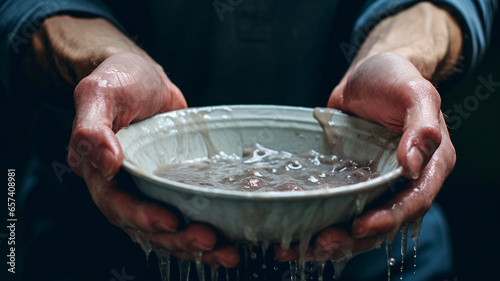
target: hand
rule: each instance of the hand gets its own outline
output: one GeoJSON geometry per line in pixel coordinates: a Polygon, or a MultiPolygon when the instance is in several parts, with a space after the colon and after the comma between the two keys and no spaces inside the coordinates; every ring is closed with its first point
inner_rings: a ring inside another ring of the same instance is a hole
{"type": "MultiPolygon", "coordinates": [[[[380,53],[366,60],[350,72],[334,90],[329,100],[328,105],[381,124],[393,131],[402,134],[397,154],[398,162],[403,168],[404,176],[413,180],[409,187],[396,193],[386,204],[366,212],[354,220],[350,231],[340,227],[329,227],[321,232],[307,253],[307,259],[329,259],[342,257],[346,251],[361,252],[371,249],[385,240],[385,236],[398,229],[405,224],[421,217],[427,212],[446,178],[454,167],[455,161],[455,151],[451,142],[440,108],[440,96],[434,86],[420,74],[419,70],[409,61],[393,53],[380,53]]],[[[277,249],[277,256],[282,260],[289,260],[298,258],[298,250],[293,248],[289,250],[277,249]]]]}
{"type": "Polygon", "coordinates": [[[203,262],[212,264],[216,263],[228,267],[235,266],[240,259],[235,248],[227,247],[215,248],[217,237],[213,229],[203,224],[191,224],[180,230],[178,216],[166,207],[143,198],[134,192],[123,188],[130,184],[130,177],[127,181],[111,180],[119,169],[124,157],[115,134],[119,129],[127,126],[132,122],[147,118],[155,114],[186,107],[186,103],[180,91],[167,77],[160,66],[150,58],[131,53],[120,53],[108,57],[89,75],[80,81],[75,90],[74,97],[76,112],[70,143],[68,159],[74,171],[85,179],[93,200],[111,223],[122,228],[135,240],[136,230],[149,234],[152,244],[156,247],[168,249],[175,255],[186,259],[193,259],[190,253],[194,251],[204,251],[203,262]]]}
{"type": "MultiPolygon", "coordinates": [[[[332,92],[328,105],[373,121],[381,124],[391,130],[403,134],[397,152],[398,163],[403,167],[403,176],[413,180],[407,188],[398,192],[382,206],[367,211],[355,219],[350,230],[333,226],[321,231],[306,253],[306,258],[320,260],[341,258],[350,251],[359,252],[369,250],[384,241],[386,236],[392,232],[399,230],[402,225],[422,217],[428,210],[446,178],[454,167],[456,156],[440,108],[440,95],[430,81],[437,82],[446,78],[454,71],[462,49],[462,33],[454,17],[445,9],[426,2],[421,2],[381,21],[370,33],[364,42],[347,72],[339,84],[332,92]]],[[[289,250],[277,249],[277,255],[280,260],[288,260],[297,259],[299,251],[295,248],[289,250]]]]}

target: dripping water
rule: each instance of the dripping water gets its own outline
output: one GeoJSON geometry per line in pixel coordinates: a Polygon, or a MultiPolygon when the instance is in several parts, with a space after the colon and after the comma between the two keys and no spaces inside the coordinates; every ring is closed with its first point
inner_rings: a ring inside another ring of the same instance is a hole
{"type": "Polygon", "coordinates": [[[392,249],[392,244],[395,238],[399,232],[399,229],[395,229],[388,234],[387,235],[385,239],[386,247],[387,263],[388,281],[390,281],[391,277],[391,268],[395,263],[395,259],[391,257],[392,249]]]}
{"type": "Polygon", "coordinates": [[[236,280],[240,281],[238,280],[240,280],[240,267],[239,264],[236,268],[236,280]]]}
{"type": "Polygon", "coordinates": [[[179,259],[178,258],[179,268],[180,281],[188,281],[189,279],[191,263],[189,260],[179,259]]]}
{"type": "Polygon", "coordinates": [[[269,245],[269,241],[268,240],[264,240],[262,243],[262,247],[263,259],[264,264],[265,262],[265,256],[269,245]]]}
{"type": "Polygon", "coordinates": [[[324,273],[325,261],[320,261],[322,262],[318,262],[318,281],[323,281],[324,273]]]}
{"type": "Polygon", "coordinates": [[[391,277],[391,261],[392,241],[391,242],[387,242],[386,240],[386,246],[387,264],[388,265],[387,267],[388,281],[390,281],[391,277]]]}
{"type": "Polygon", "coordinates": [[[158,248],[157,250],[155,247],[154,252],[156,253],[160,270],[160,273],[162,281],[170,281],[170,252],[167,250],[158,248]]]}
{"type": "Polygon", "coordinates": [[[217,281],[218,279],[218,273],[219,265],[217,264],[210,266],[211,272],[211,281],[217,281]]]}
{"type": "Polygon", "coordinates": [[[420,218],[409,224],[409,228],[410,236],[414,242],[415,246],[414,247],[414,264],[413,273],[414,279],[416,274],[417,260],[417,253],[418,241],[422,224],[422,222],[423,218],[420,218]]]}
{"type": "Polygon", "coordinates": [[[142,232],[139,230],[135,230],[135,236],[136,234],[135,242],[139,244],[146,255],[146,260],[148,260],[150,252],[151,252],[152,248],[152,247],[150,243],[150,237],[149,233],[142,232]]]}
{"type": "Polygon", "coordinates": [[[363,210],[366,203],[368,197],[368,193],[361,193],[359,194],[358,194],[355,202],[356,204],[356,216],[357,216],[362,213],[363,210]]]}
{"type": "Polygon", "coordinates": [[[198,275],[198,280],[201,281],[205,281],[205,275],[204,266],[202,262],[202,254],[204,254],[200,251],[196,252],[194,252],[193,255],[195,259],[195,263],[198,275]]]}
{"type": "Polygon", "coordinates": [[[290,280],[293,281],[297,281],[298,265],[298,261],[294,260],[296,261],[289,261],[289,265],[291,274],[291,276],[290,280]]]}
{"type": "Polygon", "coordinates": [[[306,233],[301,237],[299,245],[299,259],[300,279],[301,281],[305,281],[305,269],[306,251],[309,245],[312,234],[308,233],[306,233]]]}
{"type": "Polygon", "coordinates": [[[344,257],[337,259],[330,260],[333,265],[334,267],[334,274],[333,279],[338,280],[341,276],[341,274],[347,263],[353,256],[351,252],[345,252],[344,255],[344,257]]]}
{"type": "Polygon", "coordinates": [[[401,230],[401,255],[402,259],[400,269],[400,280],[403,280],[404,262],[405,258],[405,254],[407,246],[408,224],[407,226],[406,224],[401,230]]]}

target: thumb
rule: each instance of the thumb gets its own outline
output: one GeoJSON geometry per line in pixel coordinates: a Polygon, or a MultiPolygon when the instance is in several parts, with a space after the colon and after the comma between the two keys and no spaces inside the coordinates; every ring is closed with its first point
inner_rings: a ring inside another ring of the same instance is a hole
{"type": "MultiPolygon", "coordinates": [[[[84,171],[84,166],[90,164],[99,170],[104,178],[110,180],[119,169],[124,157],[118,141],[112,129],[114,117],[111,106],[109,106],[110,100],[105,101],[103,96],[95,96],[91,101],[78,99],[75,100],[76,114],[70,141],[68,156],[68,161],[73,170],[79,175],[85,178],[84,171]]],[[[75,94],[80,90],[76,87],[75,94]]]]}
{"type": "Polygon", "coordinates": [[[441,131],[441,125],[440,96],[430,82],[424,81],[428,83],[421,83],[413,89],[415,92],[415,98],[413,104],[406,112],[403,123],[403,134],[398,149],[397,157],[400,164],[403,168],[403,175],[414,180],[418,178],[423,169],[441,143],[442,136],[441,131]]]}
{"type": "Polygon", "coordinates": [[[328,101],[327,106],[327,107],[334,108],[345,111],[347,111],[344,104],[344,92],[346,87],[347,81],[346,77],[349,77],[347,73],[344,77],[334,89],[331,94],[328,101]]]}

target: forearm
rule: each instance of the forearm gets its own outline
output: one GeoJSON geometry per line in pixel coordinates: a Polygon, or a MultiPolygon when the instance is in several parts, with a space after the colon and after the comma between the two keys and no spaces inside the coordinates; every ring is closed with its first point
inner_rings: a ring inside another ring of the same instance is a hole
{"type": "Polygon", "coordinates": [[[55,16],[45,20],[42,26],[32,39],[23,60],[23,70],[29,78],[42,85],[48,90],[59,92],[71,92],[80,80],[92,72],[100,63],[111,55],[126,52],[131,52],[149,58],[137,45],[104,18],[77,18],[69,16],[55,16]]]}
{"type": "Polygon", "coordinates": [[[351,65],[351,69],[355,68],[367,59],[379,53],[386,52],[393,52],[411,61],[425,78],[433,82],[439,82],[454,72],[460,59],[462,47],[462,33],[459,26],[449,12],[430,3],[422,2],[381,21],[369,34],[351,65]]]}

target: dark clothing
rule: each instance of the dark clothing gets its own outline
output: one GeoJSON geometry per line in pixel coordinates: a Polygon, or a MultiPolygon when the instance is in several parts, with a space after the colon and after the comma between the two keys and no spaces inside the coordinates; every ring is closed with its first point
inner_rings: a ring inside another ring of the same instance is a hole
{"type": "MultiPolygon", "coordinates": [[[[376,23],[418,1],[282,1],[278,0],[200,1],[181,0],[175,1],[138,1],[58,0],[48,1],[26,0],[0,1],[0,80],[4,92],[17,101],[23,100],[23,106],[36,99],[28,108],[19,108],[20,112],[28,113],[28,119],[18,120],[22,128],[28,128],[26,162],[22,169],[24,180],[19,183],[19,201],[23,206],[23,251],[20,255],[19,270],[27,280],[113,280],[125,267],[126,274],[136,276],[135,280],[159,280],[156,264],[147,265],[144,256],[121,230],[109,224],[93,203],[83,181],[70,171],[66,159],[68,142],[74,113],[71,97],[66,100],[50,100],[21,75],[20,61],[28,42],[47,16],[65,14],[106,18],[137,41],[153,58],[161,64],[172,81],[181,89],[190,106],[229,104],[273,104],[311,106],[325,106],[331,91],[338,82],[361,44],[376,23]]],[[[449,0],[432,2],[448,7],[458,19],[464,33],[464,67],[467,72],[478,64],[488,44],[493,13],[496,8],[496,1],[449,0]]],[[[451,264],[448,236],[443,216],[434,206],[425,219],[421,237],[419,265],[415,280],[425,280],[449,272],[451,264]],[[432,255],[443,262],[437,267],[427,255],[432,255]]],[[[386,279],[385,253],[383,249],[359,255],[348,264],[343,276],[349,280],[386,279]]],[[[269,271],[268,280],[280,280],[288,265],[281,263],[279,272],[269,271]]],[[[411,258],[404,269],[412,273],[411,258]]],[[[399,250],[396,241],[393,253],[399,250]]]]}

